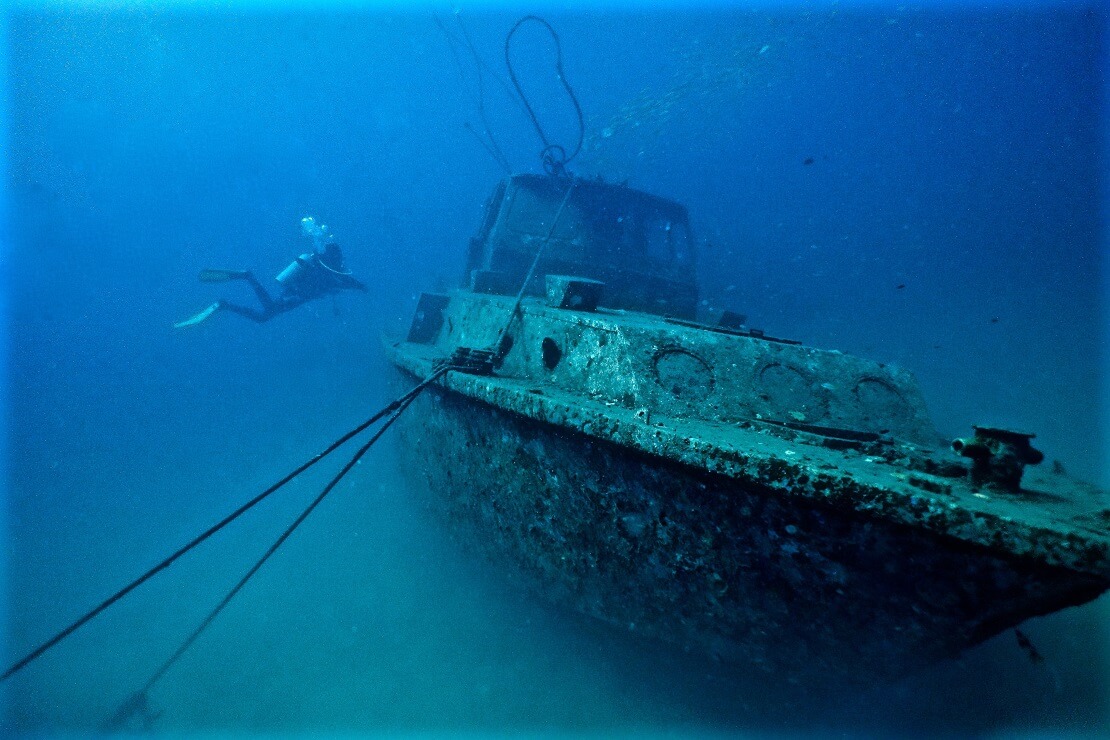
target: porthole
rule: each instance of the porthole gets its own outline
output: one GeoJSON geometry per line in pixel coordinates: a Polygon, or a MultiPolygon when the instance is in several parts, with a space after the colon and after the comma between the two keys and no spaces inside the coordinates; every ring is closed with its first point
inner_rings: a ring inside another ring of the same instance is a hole
{"type": "Polygon", "coordinates": [[[547,370],[552,371],[555,369],[561,360],[563,353],[555,341],[551,337],[547,337],[542,340],[541,347],[541,354],[543,365],[547,370]]]}
{"type": "Polygon", "coordinates": [[[890,383],[884,379],[873,377],[864,377],[856,385],[853,391],[862,408],[864,415],[877,422],[889,423],[904,419],[911,415],[911,406],[898,390],[890,383]]]}
{"type": "Polygon", "coordinates": [[[690,401],[698,399],[705,399],[713,389],[714,383],[713,373],[708,363],[703,358],[691,351],[678,347],[666,347],[656,352],[653,361],[654,376],[657,383],[677,398],[690,401]]]}
{"type": "Polygon", "coordinates": [[[765,403],[760,411],[773,419],[815,423],[827,417],[827,401],[820,392],[816,380],[806,372],[792,366],[776,362],[772,362],[761,369],[757,376],[760,397],[765,403]]]}

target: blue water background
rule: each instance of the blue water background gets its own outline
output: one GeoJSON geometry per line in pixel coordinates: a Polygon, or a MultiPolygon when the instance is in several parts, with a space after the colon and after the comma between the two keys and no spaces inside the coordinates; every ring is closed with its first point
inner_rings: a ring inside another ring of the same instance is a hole
{"type": "MultiPolygon", "coordinates": [[[[13,659],[382,405],[392,394],[379,336],[404,332],[419,292],[459,281],[466,243],[501,172],[463,125],[479,127],[474,70],[450,8],[148,10],[16,5],[8,17],[10,247],[3,257],[9,346],[6,654],[13,659]],[[312,213],[331,226],[370,292],[312,304],[260,327],[223,314],[188,332],[169,327],[220,296],[249,301],[245,287],[198,284],[201,267],[249,268],[268,278],[307,246],[297,222],[312,213]],[[455,37],[455,51],[433,19],[433,10],[455,37]]],[[[1091,9],[1068,4],[1045,7],[756,9],[544,9],[563,37],[566,71],[587,113],[586,147],[572,167],[684,201],[705,244],[700,257],[705,308],[735,308],[766,332],[899,364],[915,372],[940,430],[954,436],[983,421],[1037,431],[1037,445],[1075,475],[1108,484],[1099,421],[1104,326],[1099,208],[1103,18],[1091,9]]],[[[446,730],[1004,732],[1106,728],[1105,600],[1027,624],[1049,667],[1032,665],[1007,634],[920,677],[851,692],[781,693],[738,671],[658,647],[548,608],[444,537],[424,507],[399,481],[388,439],[346,480],[153,692],[161,730],[446,730]]],[[[327,478],[299,482],[4,685],[5,730],[92,729],[152,672],[327,478]]],[[[572,142],[574,122],[551,75],[551,43],[533,26],[517,37],[521,74],[555,139],[572,142]]],[[[537,171],[539,146],[522,111],[486,73],[487,119],[517,171],[537,171]]],[[[503,36],[523,10],[474,7],[461,13],[478,51],[501,76],[503,36]]]]}

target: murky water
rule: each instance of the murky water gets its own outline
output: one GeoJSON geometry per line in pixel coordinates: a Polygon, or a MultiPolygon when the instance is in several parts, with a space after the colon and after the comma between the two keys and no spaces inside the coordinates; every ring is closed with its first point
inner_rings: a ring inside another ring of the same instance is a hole
{"type": "MultiPolygon", "coordinates": [[[[502,172],[464,126],[478,129],[477,77],[457,21],[446,6],[365,12],[273,6],[257,11],[114,10],[22,4],[7,14],[10,232],[5,268],[9,343],[6,655],[17,657],[385,403],[393,392],[378,336],[405,330],[418,291],[456,283],[484,201],[502,172]],[[329,223],[370,292],[310,304],[260,327],[222,314],[187,332],[169,326],[217,298],[251,299],[246,286],[196,283],[201,267],[249,268],[268,279],[306,246],[297,223],[310,213],[329,223]]],[[[647,12],[597,8],[549,15],[562,37],[566,71],[586,110],[586,144],[575,171],[619,180],[684,201],[701,236],[705,307],[735,307],[769,332],[913,368],[941,429],[953,435],[988,420],[1034,430],[1043,449],[1077,475],[1107,484],[1100,427],[1103,258],[1098,238],[1100,14],[1075,8],[922,11],[881,7],[733,14],[710,8],[647,12]]],[[[1106,730],[1106,599],[1023,626],[1047,661],[1034,665],[1006,633],[955,661],[893,685],[801,687],[669,649],[549,607],[506,570],[479,560],[446,536],[424,496],[401,485],[387,436],[334,492],[150,693],[155,732],[443,732],[1023,734],[1106,730]]],[[[7,732],[92,732],[152,673],[329,478],[323,470],[287,488],[3,685],[7,732]]],[[[464,9],[460,17],[484,61],[486,118],[516,170],[538,170],[537,144],[527,119],[498,82],[504,34],[523,9],[464,9]]],[[[561,88],[550,83],[550,42],[538,33],[520,38],[521,71],[555,138],[573,136],[561,88]]]]}

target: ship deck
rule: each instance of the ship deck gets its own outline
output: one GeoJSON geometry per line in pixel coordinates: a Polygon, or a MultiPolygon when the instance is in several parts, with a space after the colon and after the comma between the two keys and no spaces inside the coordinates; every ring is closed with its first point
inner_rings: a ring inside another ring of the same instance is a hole
{"type": "MultiPolygon", "coordinates": [[[[831,449],[821,444],[821,438],[801,432],[788,432],[760,423],[737,424],[671,417],[574,394],[531,378],[470,375],[452,371],[436,382],[444,389],[546,425],[718,475],[802,503],[829,507],[888,522],[902,524],[992,552],[1076,571],[1110,582],[1110,509],[1101,490],[1049,470],[1028,469],[1020,493],[974,490],[964,479],[937,475],[893,463],[894,457],[852,449],[831,449]]],[[[392,362],[414,377],[426,377],[444,356],[434,345],[399,342],[387,345],[392,362]]]]}

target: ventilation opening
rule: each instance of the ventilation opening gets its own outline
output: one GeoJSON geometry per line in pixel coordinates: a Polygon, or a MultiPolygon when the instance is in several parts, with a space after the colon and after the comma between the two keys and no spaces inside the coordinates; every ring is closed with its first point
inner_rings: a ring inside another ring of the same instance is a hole
{"type": "Polygon", "coordinates": [[[554,370],[561,360],[563,353],[554,340],[549,337],[542,339],[541,350],[542,360],[545,367],[549,371],[554,370]]]}

